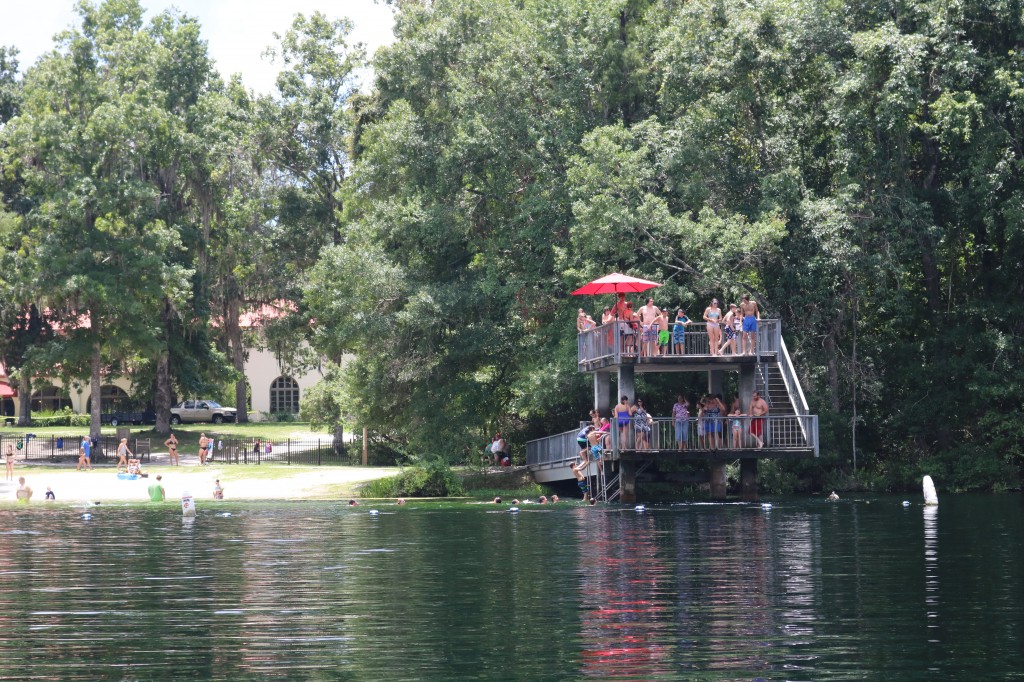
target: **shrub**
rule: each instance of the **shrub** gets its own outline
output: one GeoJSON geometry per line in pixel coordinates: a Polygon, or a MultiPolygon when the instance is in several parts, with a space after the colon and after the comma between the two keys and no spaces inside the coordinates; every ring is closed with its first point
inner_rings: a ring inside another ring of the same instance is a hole
{"type": "Polygon", "coordinates": [[[460,496],[465,494],[461,481],[445,460],[438,459],[428,461],[423,467],[410,467],[399,475],[370,482],[360,489],[360,496],[365,497],[437,497],[460,496]]]}

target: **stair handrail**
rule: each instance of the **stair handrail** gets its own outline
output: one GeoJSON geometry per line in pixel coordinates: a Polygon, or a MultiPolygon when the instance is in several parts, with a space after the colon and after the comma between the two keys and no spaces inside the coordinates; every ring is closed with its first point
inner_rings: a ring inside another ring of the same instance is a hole
{"type": "Polygon", "coordinates": [[[783,380],[795,410],[798,415],[805,416],[809,414],[809,408],[800,383],[798,379],[784,340],[779,336],[781,354],[780,352],[779,365],[783,380]]]}

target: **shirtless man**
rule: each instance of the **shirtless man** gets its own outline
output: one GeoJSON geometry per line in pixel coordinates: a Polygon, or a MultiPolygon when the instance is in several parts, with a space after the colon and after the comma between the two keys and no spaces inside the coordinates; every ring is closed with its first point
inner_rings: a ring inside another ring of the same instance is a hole
{"type": "Polygon", "coordinates": [[[751,421],[750,432],[758,444],[758,448],[764,448],[764,435],[766,416],[769,411],[769,407],[757,391],[753,391],[750,407],[751,421]]]}
{"type": "Polygon", "coordinates": [[[658,307],[654,305],[654,298],[648,298],[645,305],[639,309],[639,314],[642,327],[642,340],[641,355],[657,355],[658,339],[658,320],[661,315],[661,311],[658,307]]]}
{"type": "Polygon", "coordinates": [[[743,316],[743,321],[741,343],[741,352],[744,354],[752,354],[756,353],[756,338],[760,316],[759,307],[756,301],[751,300],[748,295],[744,294],[741,299],[740,310],[743,316]]]}
{"type": "Polygon", "coordinates": [[[658,354],[664,356],[669,354],[669,346],[671,339],[671,334],[669,330],[669,318],[667,310],[661,310],[657,319],[658,333],[658,354]]]}
{"type": "Polygon", "coordinates": [[[175,466],[179,465],[178,452],[177,453],[178,441],[172,432],[164,444],[168,447],[170,464],[175,466]]]}
{"type": "Polygon", "coordinates": [[[199,440],[199,455],[200,465],[205,465],[211,441],[203,432],[199,440]]]}

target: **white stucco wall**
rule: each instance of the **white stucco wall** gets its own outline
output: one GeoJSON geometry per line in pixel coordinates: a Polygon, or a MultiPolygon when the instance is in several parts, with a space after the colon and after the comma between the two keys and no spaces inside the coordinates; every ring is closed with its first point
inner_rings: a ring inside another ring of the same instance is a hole
{"type": "MultiPolygon", "coordinates": [[[[272,353],[265,350],[254,350],[249,352],[248,358],[245,366],[245,374],[250,385],[251,395],[252,411],[256,413],[266,413],[270,411],[270,387],[273,381],[279,377],[283,376],[280,366],[272,353]]],[[[304,397],[305,391],[317,383],[322,377],[322,373],[318,369],[304,374],[293,373],[288,375],[298,383],[300,394],[300,400],[304,397]]]]}

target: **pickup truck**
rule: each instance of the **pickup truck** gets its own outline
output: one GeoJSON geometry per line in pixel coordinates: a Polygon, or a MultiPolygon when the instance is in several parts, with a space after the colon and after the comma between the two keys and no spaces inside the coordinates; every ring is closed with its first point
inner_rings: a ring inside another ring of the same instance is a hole
{"type": "Polygon", "coordinates": [[[188,400],[180,403],[176,406],[171,408],[171,423],[176,424],[194,422],[211,422],[217,424],[236,421],[236,409],[222,406],[213,400],[188,400]]]}

